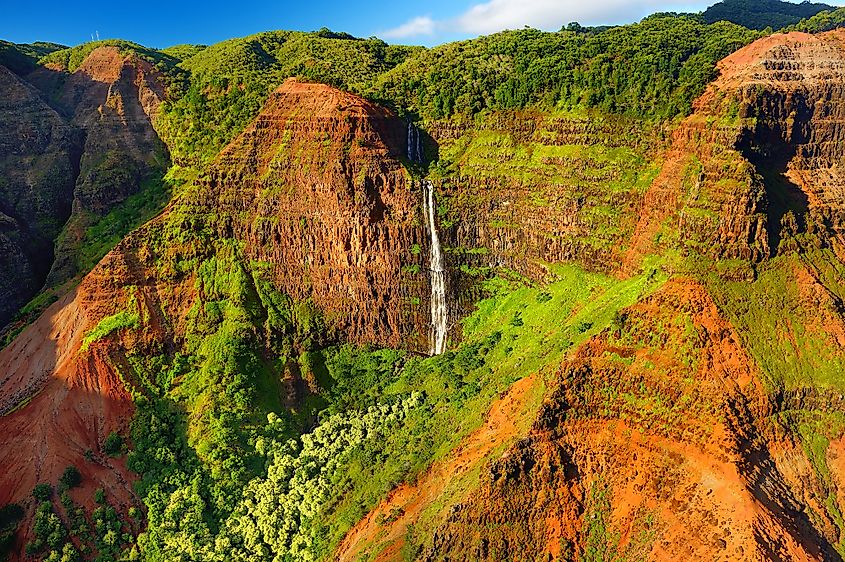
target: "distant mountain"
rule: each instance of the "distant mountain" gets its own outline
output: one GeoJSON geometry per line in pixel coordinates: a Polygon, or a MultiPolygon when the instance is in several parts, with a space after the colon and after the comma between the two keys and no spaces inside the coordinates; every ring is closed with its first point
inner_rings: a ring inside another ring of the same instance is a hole
{"type": "Polygon", "coordinates": [[[6,41],[0,40],[0,64],[19,74],[31,71],[35,68],[38,59],[55,51],[66,49],[66,46],[54,43],[46,42],[37,42],[29,44],[17,44],[6,41]]]}
{"type": "Polygon", "coordinates": [[[761,30],[770,27],[775,30],[795,24],[806,18],[810,18],[823,11],[836,9],[837,7],[821,3],[813,3],[805,1],[798,4],[790,2],[777,0],[725,0],[708,8],[702,15],[705,22],[709,24],[719,21],[729,21],[753,29],[761,30]]]}

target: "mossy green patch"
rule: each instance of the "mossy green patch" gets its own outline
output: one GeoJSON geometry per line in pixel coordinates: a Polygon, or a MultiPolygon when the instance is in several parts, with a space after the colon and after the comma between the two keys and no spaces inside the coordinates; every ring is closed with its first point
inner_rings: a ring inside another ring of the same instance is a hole
{"type": "Polygon", "coordinates": [[[86,333],[83,339],[81,350],[86,352],[91,344],[104,338],[116,331],[126,329],[137,329],[140,325],[140,317],[138,313],[121,311],[104,318],[92,329],[86,333]]]}

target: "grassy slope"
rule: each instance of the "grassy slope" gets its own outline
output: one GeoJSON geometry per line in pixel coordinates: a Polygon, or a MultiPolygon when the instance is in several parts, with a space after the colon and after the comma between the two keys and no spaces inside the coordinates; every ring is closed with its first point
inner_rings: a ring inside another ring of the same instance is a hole
{"type": "Polygon", "coordinates": [[[845,380],[841,375],[845,366],[845,352],[840,344],[818,316],[818,310],[804,302],[806,295],[802,295],[802,280],[795,275],[796,269],[808,267],[817,273],[827,289],[838,299],[845,295],[845,269],[837,257],[828,250],[811,250],[803,256],[795,253],[784,254],[761,266],[755,282],[729,281],[713,278],[709,285],[721,309],[737,329],[750,353],[762,370],[767,388],[771,391],[810,388],[841,390],[845,387],[845,380]]]}
{"type": "MultiPolygon", "coordinates": [[[[323,397],[329,405],[323,424],[312,433],[332,432],[330,412],[354,416],[356,410],[363,412],[379,404],[396,404],[422,392],[422,397],[401,424],[385,429],[377,441],[365,441],[343,450],[324,465],[332,484],[284,541],[265,540],[275,552],[296,552],[298,541],[305,541],[308,553],[328,555],[350,527],[399,483],[413,478],[433,462],[441,459],[481,424],[491,402],[515,380],[558,364],[572,348],[609,325],[618,311],[661,285],[665,277],[657,268],[625,281],[588,273],[575,266],[553,267],[557,281],[544,288],[524,286],[514,287],[501,280],[489,287],[496,295],[481,302],[477,311],[464,322],[465,340],[459,348],[436,358],[425,358],[334,348],[309,354],[303,363],[315,368],[315,374],[330,391],[323,397]],[[376,369],[360,368],[370,362],[381,365],[376,369]]],[[[248,500],[246,507],[236,508],[238,524],[230,523],[230,531],[261,527],[260,519],[253,514],[285,512],[294,490],[279,494],[264,475],[250,483],[258,500],[248,500]]],[[[434,528],[444,507],[479,484],[476,470],[459,481],[422,514],[417,526],[423,536],[434,528]]],[[[275,462],[296,463],[297,455],[275,453],[270,462],[271,475],[275,462]]]]}

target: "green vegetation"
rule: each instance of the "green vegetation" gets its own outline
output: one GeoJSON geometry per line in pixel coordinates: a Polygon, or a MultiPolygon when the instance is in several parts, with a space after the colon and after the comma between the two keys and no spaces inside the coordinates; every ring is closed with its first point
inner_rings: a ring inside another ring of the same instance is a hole
{"type": "MultiPolygon", "coordinates": [[[[821,492],[822,508],[826,517],[838,528],[840,539],[834,546],[841,555],[845,552],[845,518],[837,495],[836,484],[828,462],[828,450],[832,440],[841,439],[845,434],[845,415],[841,412],[829,412],[814,410],[791,410],[783,412],[779,415],[779,420],[784,427],[799,437],[806,456],[815,473],[821,492]]],[[[811,509],[810,514],[816,524],[825,524],[820,519],[820,514],[811,509]]]]}
{"type": "Polygon", "coordinates": [[[130,329],[139,327],[140,323],[140,316],[136,313],[122,311],[104,318],[91,330],[84,337],[81,350],[86,352],[91,344],[104,338],[116,331],[124,329],[130,329]]]}
{"type": "MultiPolygon", "coordinates": [[[[164,68],[174,63],[171,98],[165,105],[158,127],[176,162],[182,165],[200,165],[207,162],[255,117],[271,91],[289,76],[327,83],[371,97],[422,118],[469,117],[485,109],[552,108],[593,108],[640,117],[669,117],[688,112],[695,97],[715,75],[715,62],[759,36],[756,32],[724,22],[708,25],[691,16],[664,15],[651,17],[638,24],[601,30],[545,32],[530,29],[503,33],[430,49],[388,45],[377,39],[360,39],[326,30],[311,33],[276,31],[221,42],[207,47],[181,46],[150,54],[137,51],[164,68]]],[[[70,68],[85,51],[60,51],[49,56],[70,68]]],[[[137,49],[133,44],[120,47],[137,49]]]]}
{"type": "MultiPolygon", "coordinates": [[[[803,255],[792,253],[783,254],[758,268],[758,277],[754,282],[738,281],[726,281],[714,275],[708,285],[721,309],[736,329],[746,347],[762,371],[768,390],[773,392],[780,389],[791,390],[804,387],[828,389],[842,389],[845,382],[841,375],[845,367],[845,354],[832,333],[824,327],[824,318],[818,318],[819,309],[805,307],[802,291],[807,290],[806,282],[796,277],[796,272],[804,271],[807,279],[817,276],[833,298],[841,299],[845,294],[845,265],[829,250],[809,250],[803,255]]],[[[834,304],[832,299],[828,307],[832,315],[834,304]]]]}
{"type": "MultiPolygon", "coordinates": [[[[668,276],[657,262],[646,262],[643,273],[623,280],[586,271],[575,265],[545,264],[550,281],[541,288],[504,269],[463,267],[463,273],[484,279],[483,298],[463,324],[461,346],[438,357],[420,357],[405,351],[340,345],[314,301],[298,301],[276,289],[273,265],[250,260],[244,242],[219,236],[227,219],[211,208],[203,215],[186,202],[144,230],[144,259],[160,280],[193,283],[193,291],[159,295],[160,299],[192,298],[178,319],[179,341],[150,341],[115,364],[137,407],[128,437],[110,433],[101,444],[105,455],[127,454],[127,466],[139,476],[134,490],[146,508],[146,521],[135,506],[123,522],[102,489],[96,491],[90,519],[67,491],[80,485],[81,472],[69,466],[57,484],[58,500],[49,484],[38,484],[32,494],[38,501],[29,553],[52,560],[233,560],[326,560],[349,528],[399,484],[413,481],[481,425],[491,403],[521,377],[558,367],[579,344],[608,331],[608,342],[644,350],[674,348],[679,368],[696,369],[700,336],[688,315],[638,324],[621,312],[661,286],[668,276]]],[[[646,148],[665,140],[665,122],[686,113],[715,73],[715,62],[761,34],[727,22],[707,24],[698,17],[662,14],[633,25],[600,30],[572,26],[553,34],[525,28],[429,49],[393,46],[324,29],[313,33],[269,32],[207,46],[181,45],[159,51],[122,41],[103,41],[48,53],[40,60],[73,71],[96,46],[110,45],[148,60],[168,75],[170,93],[156,124],[178,166],[163,180],[152,180],[107,215],[87,222],[78,266],[87,272],[132,229],[158,214],[175,192],[189,201],[204,166],[255,117],[272,90],[289,75],[328,83],[378,99],[417,119],[473,123],[477,128],[443,144],[431,176],[446,182],[461,175],[478,179],[488,190],[493,179],[531,190],[530,205],[543,209],[562,196],[578,201],[587,236],[571,235],[589,252],[613,249],[631,224],[621,225],[623,212],[649,187],[661,164],[646,148]],[[519,112],[536,117],[530,139],[498,122],[519,112]],[[581,124],[592,143],[559,143],[559,124],[581,124]]],[[[709,278],[718,303],[741,334],[771,389],[839,388],[845,356],[801,306],[801,285],[789,274],[801,265],[795,254],[785,254],[761,268],[754,284],[709,278]]],[[[642,559],[653,539],[653,522],[649,514],[638,514],[637,530],[625,550],[609,531],[610,491],[597,481],[587,504],[584,560],[642,559]]],[[[620,385],[584,390],[604,394],[600,415],[613,408],[648,429],[661,429],[690,404],[645,386],[633,391],[620,385]]],[[[444,508],[479,485],[479,468],[450,488],[418,518],[404,548],[407,553],[422,552],[444,508]]],[[[123,309],[103,319],[83,338],[82,351],[119,331],[138,329],[145,323],[132,286],[123,309]]],[[[830,437],[816,425],[798,425],[806,452],[824,487],[832,488],[825,455],[830,437]]],[[[812,253],[813,270],[840,299],[845,296],[845,270],[830,251],[812,253]]],[[[479,202],[439,196],[437,212],[443,229],[457,225],[458,212],[479,202]]],[[[608,361],[663,376],[669,367],[609,353],[608,361]]],[[[450,256],[488,253],[486,248],[448,248],[450,256]]],[[[513,220],[504,215],[491,218],[490,228],[510,228],[513,220]]],[[[820,14],[803,25],[828,26],[833,16],[820,14]]],[[[827,514],[842,528],[842,517],[834,498],[827,514]]],[[[402,269],[409,277],[420,273],[418,264],[402,269]]]]}
{"type": "Polygon", "coordinates": [[[44,290],[37,295],[18,312],[6,328],[0,331],[0,349],[4,348],[12,342],[26,327],[30,323],[39,317],[49,306],[57,301],[58,297],[55,290],[44,290]]]}
{"type": "Polygon", "coordinates": [[[40,501],[48,501],[52,497],[53,491],[52,486],[47,483],[39,483],[33,488],[32,496],[36,499],[40,501]]]}
{"type": "Polygon", "coordinates": [[[112,457],[118,456],[123,452],[124,442],[123,438],[117,432],[111,432],[104,441],[102,447],[103,452],[112,457]]]}
{"type": "Polygon", "coordinates": [[[41,501],[36,510],[33,525],[33,540],[26,545],[26,553],[49,562],[80,562],[85,559],[95,562],[116,562],[120,560],[135,560],[131,556],[127,558],[124,554],[129,552],[128,547],[138,529],[137,521],[138,511],[134,506],[128,510],[130,522],[122,523],[117,511],[107,500],[103,491],[98,489],[95,493],[95,501],[98,505],[89,515],[84,508],[76,503],[66,491],[62,493],[56,506],[51,500],[41,501]]]}
{"type": "Polygon", "coordinates": [[[136,55],[163,70],[170,70],[174,67],[178,60],[161,51],[145,47],[134,42],[116,39],[109,39],[98,41],[90,41],[74,47],[51,51],[40,58],[39,63],[43,65],[50,64],[68,72],[73,72],[80,66],[91,52],[97,48],[106,46],[115,47],[122,53],[129,55],[136,55]]]}
{"type": "Polygon", "coordinates": [[[174,182],[169,179],[173,174],[172,170],[165,179],[152,178],[142,182],[139,192],[130,196],[124,201],[116,206],[104,216],[92,218],[91,225],[87,227],[77,256],[77,269],[81,272],[88,272],[131,231],[147,222],[163,210],[170,199],[173,191],[174,182]]]}
{"type": "Polygon", "coordinates": [[[51,501],[42,501],[36,510],[33,525],[34,539],[26,545],[26,553],[31,556],[38,555],[48,551],[53,559],[66,561],[77,560],[77,555],[72,546],[67,540],[67,532],[61,520],[54,510],[51,501]]]}
{"type": "Polygon", "coordinates": [[[4,66],[17,74],[25,74],[37,68],[37,63],[40,58],[60,49],[65,49],[66,47],[58,44],[45,42],[37,42],[29,44],[16,44],[0,40],[0,65],[4,66]]]}
{"type": "Polygon", "coordinates": [[[845,8],[839,8],[821,12],[794,25],[783,31],[801,31],[811,33],[815,33],[833,30],[838,28],[845,27],[845,8]]]}
{"type": "Polygon", "coordinates": [[[181,44],[162,49],[161,52],[180,61],[180,62],[192,57],[207,48],[207,45],[181,44]]]}
{"type": "Polygon", "coordinates": [[[59,480],[59,486],[58,491],[61,493],[69,489],[75,488],[80,485],[82,481],[82,477],[78,469],[74,466],[68,466],[63,473],[59,480]]]}
{"type": "Polygon", "coordinates": [[[432,462],[445,455],[481,423],[491,401],[518,378],[560,360],[575,345],[608,326],[620,309],[661,284],[664,275],[655,270],[625,282],[585,272],[573,266],[553,268],[558,281],[543,289],[492,280],[487,289],[493,294],[465,324],[464,344],[457,350],[434,358],[419,358],[397,351],[318,345],[321,322],[310,307],[299,305],[270,289],[260,263],[245,265],[237,246],[226,243],[197,268],[198,299],[188,316],[187,356],[135,358],[127,380],[139,381],[128,466],[142,475],[136,489],[147,505],[149,524],[131,551],[147,560],[191,559],[264,560],[275,555],[314,559],[327,555],[353,523],[400,482],[412,480],[432,462]],[[276,380],[293,374],[316,383],[319,393],[305,397],[300,408],[285,407],[276,380]],[[275,358],[256,351],[259,340],[272,342],[275,358]],[[503,321],[521,315],[521,323],[503,321]]]}
{"type": "Polygon", "coordinates": [[[608,528],[612,518],[611,499],[611,491],[604,480],[600,479],[592,483],[585,516],[586,528],[583,532],[585,536],[584,554],[578,559],[584,562],[614,562],[618,561],[635,562],[642,562],[649,560],[656,534],[654,527],[654,516],[650,514],[640,514],[633,523],[636,531],[625,544],[621,545],[621,535],[617,532],[611,532],[608,528]]]}
{"type": "Polygon", "coordinates": [[[719,21],[728,21],[752,29],[763,30],[767,28],[778,30],[797,23],[806,18],[810,18],[825,10],[835,10],[834,6],[806,1],[799,3],[777,0],[723,0],[708,8],[702,15],[702,19],[707,23],[713,23],[719,21]]]}
{"type": "MultiPolygon", "coordinates": [[[[531,189],[531,206],[548,207],[549,201],[562,200],[579,201],[578,217],[567,216],[568,228],[556,235],[553,242],[579,249],[573,254],[604,252],[614,249],[624,240],[635,224],[628,211],[630,203],[646,190],[660,169],[661,159],[647,153],[639,147],[660,145],[657,128],[649,121],[603,114],[597,111],[557,112],[522,117],[524,121],[510,112],[491,112],[476,117],[475,126],[459,137],[443,141],[438,149],[440,158],[433,175],[448,187],[438,194],[439,209],[443,208],[440,223],[444,228],[460,220],[462,215],[477,206],[482,213],[489,208],[491,186],[501,191],[531,189]],[[454,198],[445,195],[451,182],[461,182],[464,177],[474,178],[477,189],[457,189],[454,198]],[[521,126],[533,127],[530,138],[512,133],[521,126]],[[565,127],[568,132],[564,138],[561,129],[565,127]]],[[[511,228],[512,208],[500,207],[500,215],[489,223],[492,228],[511,228]]],[[[548,211],[550,217],[569,211],[551,207],[548,211]]]]}
{"type": "Polygon", "coordinates": [[[485,109],[513,109],[534,106],[550,109],[584,107],[641,117],[670,117],[688,112],[692,102],[715,76],[715,62],[761,35],[725,21],[708,26],[693,16],[655,15],[637,24],[611,28],[603,31],[582,33],[564,30],[554,34],[530,29],[504,32],[471,40],[448,44],[416,53],[377,80],[371,95],[427,119],[439,119],[452,116],[471,116],[485,109]]]}
{"type": "Polygon", "coordinates": [[[22,507],[16,504],[8,504],[0,508],[0,562],[5,562],[14,544],[15,536],[20,522],[24,516],[24,511],[22,507]]]}
{"type": "Polygon", "coordinates": [[[285,78],[294,76],[330,84],[353,91],[362,91],[377,75],[394,66],[419,49],[409,47],[391,46],[378,39],[359,39],[346,35],[323,30],[313,33],[274,31],[226,41],[201,49],[179,62],[179,68],[189,74],[190,78],[174,100],[165,104],[160,130],[171,151],[174,162],[184,165],[206,163],[254,118],[269,95],[285,78]]]}

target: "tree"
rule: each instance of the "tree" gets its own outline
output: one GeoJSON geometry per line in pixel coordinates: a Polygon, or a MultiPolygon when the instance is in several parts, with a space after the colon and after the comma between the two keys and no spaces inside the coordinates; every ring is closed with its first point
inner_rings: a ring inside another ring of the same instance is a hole
{"type": "Polygon", "coordinates": [[[81,474],[75,466],[71,465],[66,468],[59,480],[59,487],[62,491],[78,487],[82,480],[81,474]]]}
{"type": "Polygon", "coordinates": [[[119,456],[123,448],[123,438],[116,432],[111,432],[106,438],[103,444],[103,451],[108,455],[112,457],[119,456]]]}

